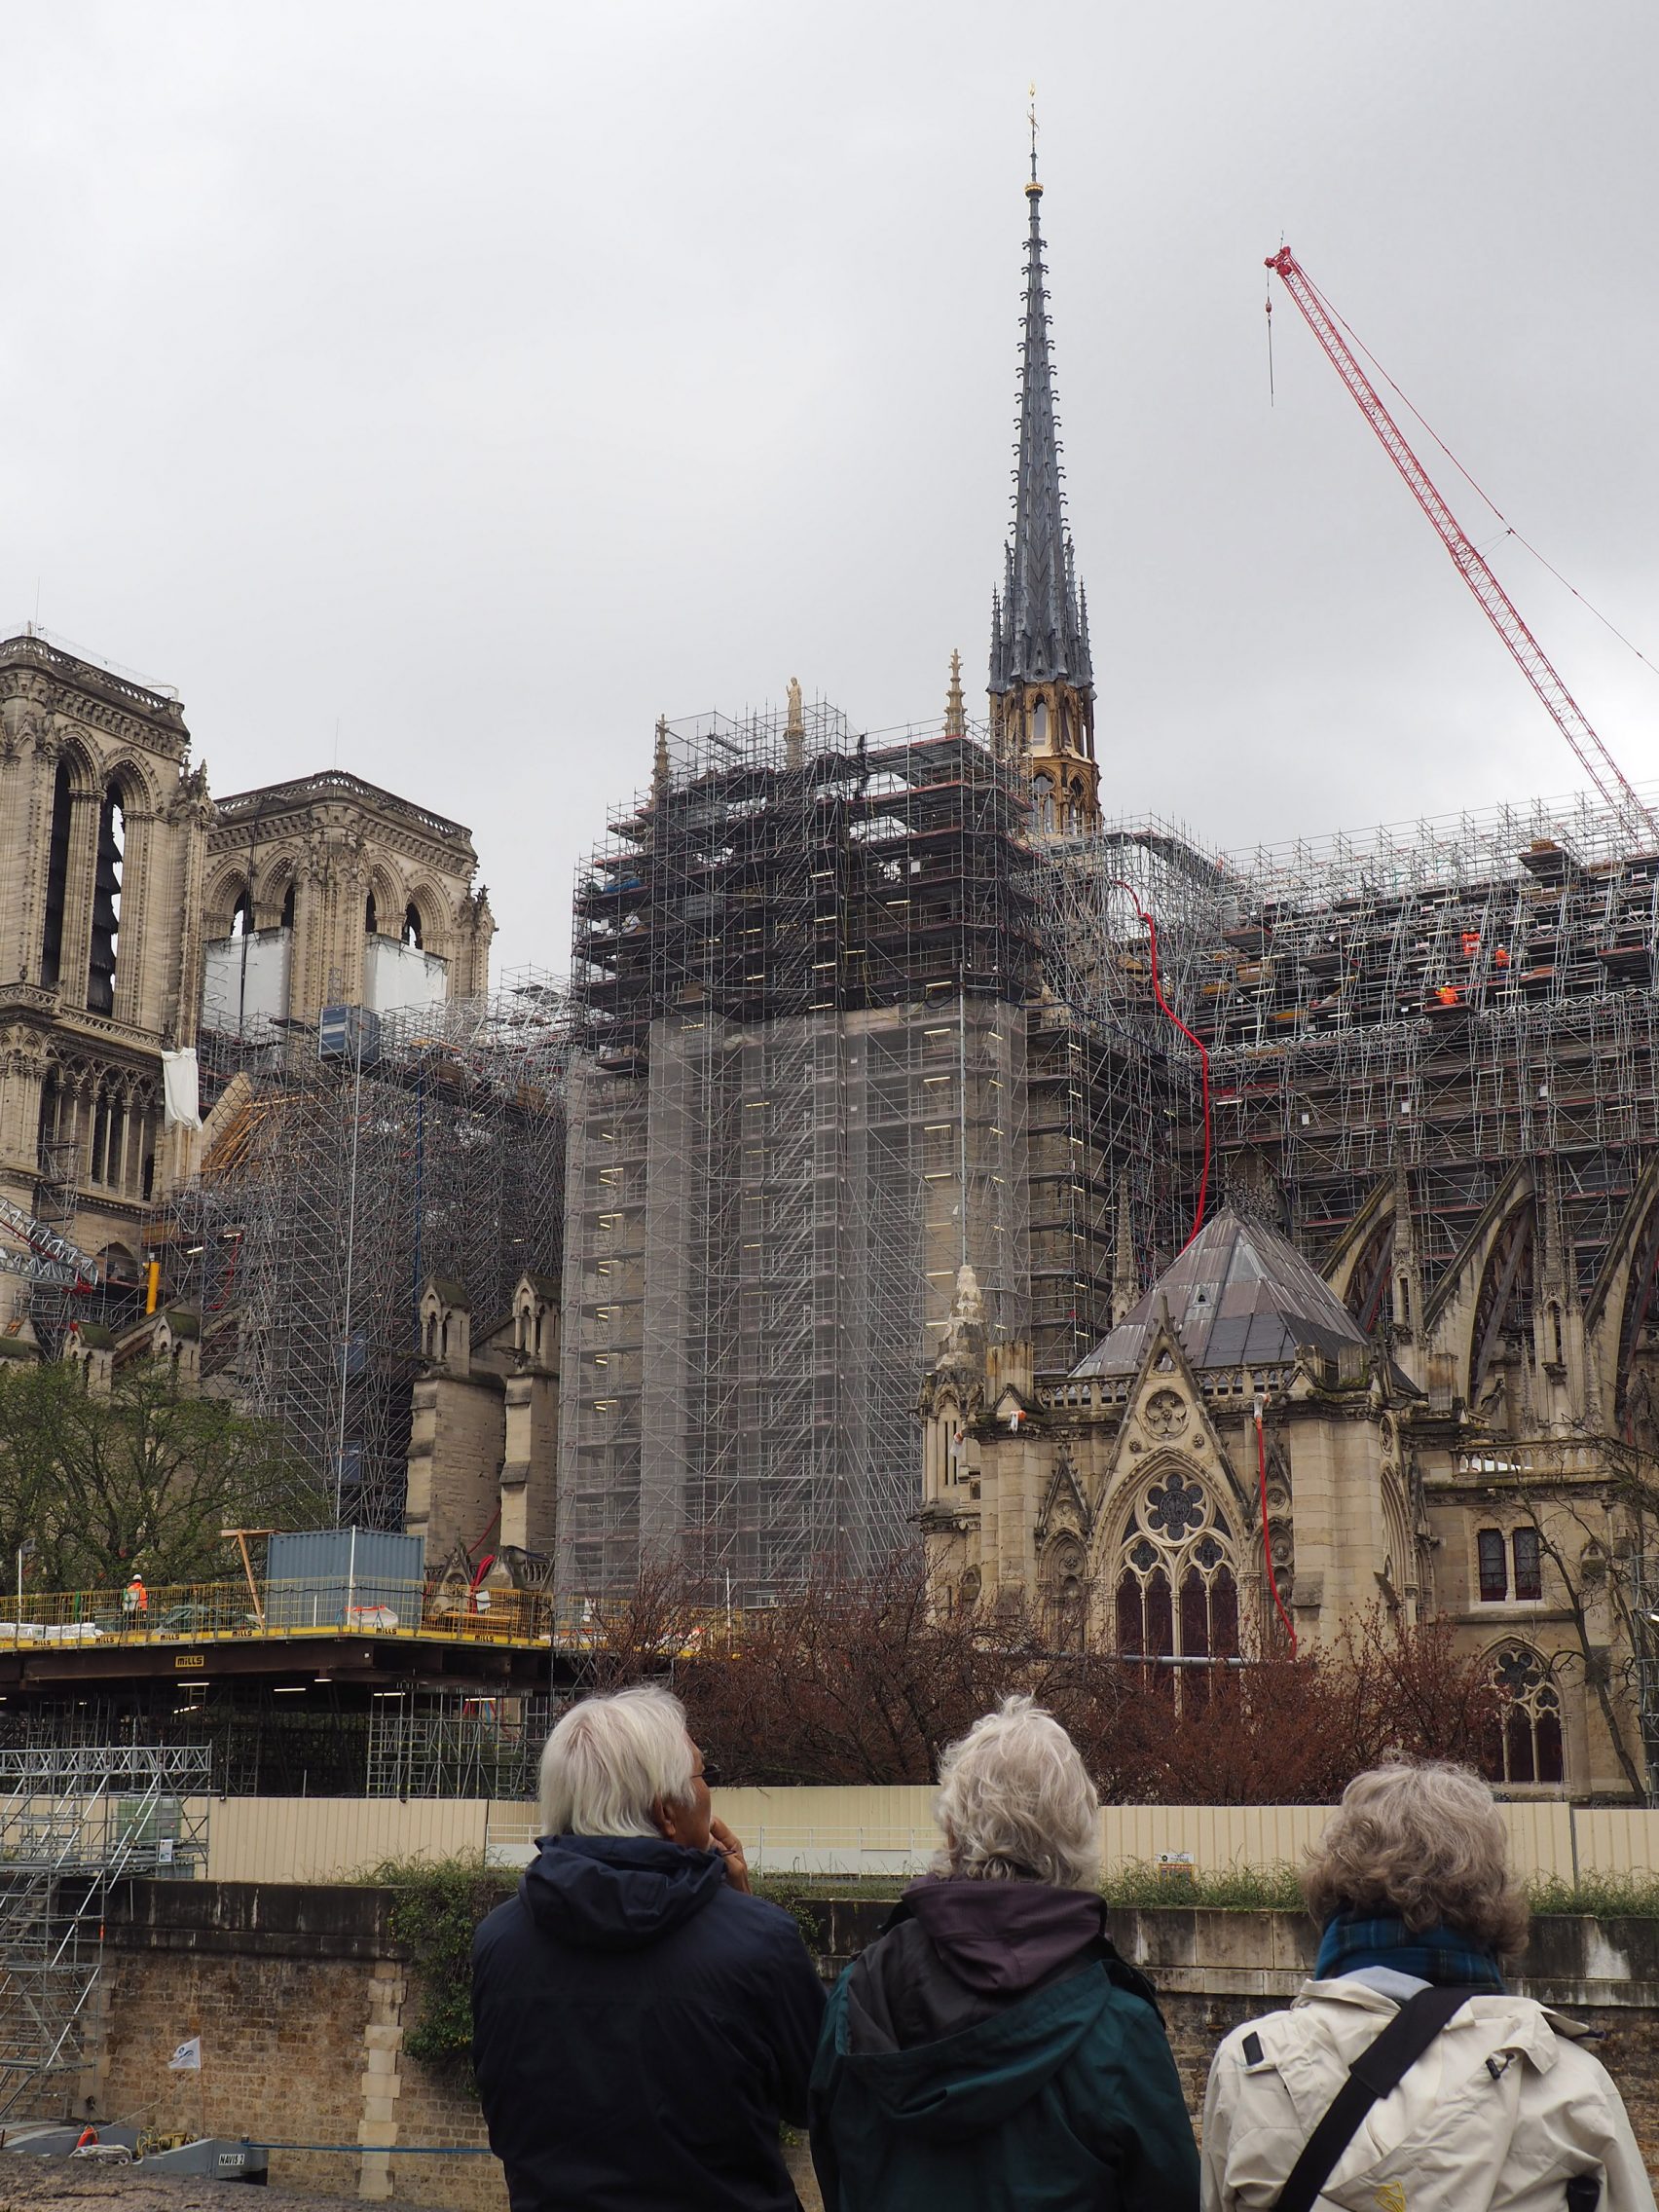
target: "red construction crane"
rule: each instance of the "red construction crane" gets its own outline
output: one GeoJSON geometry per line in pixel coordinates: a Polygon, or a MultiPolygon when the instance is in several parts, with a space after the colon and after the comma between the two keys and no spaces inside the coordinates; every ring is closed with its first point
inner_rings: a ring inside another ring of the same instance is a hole
{"type": "Polygon", "coordinates": [[[1482,555],[1472,543],[1422,466],[1338,327],[1338,320],[1287,247],[1266,258],[1266,268],[1277,275],[1439,535],[1453,561],[1580,762],[1595,789],[1639,847],[1650,850],[1659,845],[1659,826],[1589,722],[1482,555]]]}

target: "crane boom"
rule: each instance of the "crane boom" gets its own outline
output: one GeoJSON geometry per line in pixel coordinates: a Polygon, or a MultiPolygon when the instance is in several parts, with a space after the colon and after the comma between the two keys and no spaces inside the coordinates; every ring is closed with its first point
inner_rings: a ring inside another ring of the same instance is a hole
{"type": "Polygon", "coordinates": [[[1344,337],[1333,314],[1287,247],[1266,258],[1266,267],[1277,275],[1439,535],[1453,561],[1580,762],[1595,789],[1630,835],[1647,850],[1659,844],[1659,825],[1613,759],[1482,555],[1474,546],[1423,467],[1344,337]]]}
{"type": "Polygon", "coordinates": [[[40,1284],[80,1290],[89,1289],[96,1278],[96,1263],[61,1235],[36,1219],[16,1203],[0,1195],[0,1231],[10,1232],[25,1248],[21,1253],[0,1244],[0,1272],[15,1273],[40,1284]]]}

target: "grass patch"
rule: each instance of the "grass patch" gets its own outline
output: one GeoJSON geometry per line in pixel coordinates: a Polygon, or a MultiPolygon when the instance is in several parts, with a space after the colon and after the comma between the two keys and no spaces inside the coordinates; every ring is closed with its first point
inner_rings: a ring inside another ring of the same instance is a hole
{"type": "Polygon", "coordinates": [[[1263,1868],[1235,1866],[1211,1870],[1195,1867],[1168,1868],[1144,1861],[1124,1861],[1112,1867],[1101,1886],[1109,1906],[1127,1909],[1155,1909],[1162,1907],[1195,1907],[1242,1911],[1302,1910],[1303,1901],[1295,1868],[1285,1863],[1263,1868]]]}
{"type": "Polygon", "coordinates": [[[1659,1873],[1635,1872],[1609,1873],[1582,1870],[1575,1883],[1557,1876],[1535,1877],[1528,1886],[1528,1900],[1533,1914],[1574,1915],[1603,1919],[1625,1918],[1659,1919],[1659,1873]]]}

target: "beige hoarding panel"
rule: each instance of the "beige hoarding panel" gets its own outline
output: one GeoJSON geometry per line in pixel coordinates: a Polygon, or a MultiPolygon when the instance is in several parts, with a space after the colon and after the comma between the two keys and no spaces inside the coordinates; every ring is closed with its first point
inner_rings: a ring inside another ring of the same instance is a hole
{"type": "Polygon", "coordinates": [[[280,1882],[327,1882],[352,1878],[388,1860],[436,1859],[485,1847],[489,1807],[484,1801],[292,1798],[229,1798],[212,1805],[206,1871],[211,1879],[280,1882]]]}
{"type": "MultiPolygon", "coordinates": [[[[367,1799],[233,1798],[210,1805],[206,1873],[218,1879],[322,1882],[351,1878],[385,1861],[482,1851],[501,1865],[522,1864],[532,1856],[537,1827],[535,1805],[522,1802],[367,1799]]],[[[759,1871],[855,1875],[910,1873],[924,1870],[942,1841],[933,1818],[935,1791],[926,1788],[718,1788],[715,1809],[743,1840],[752,1865],[759,1871]]],[[[1132,1862],[1157,1863],[1162,1855],[1189,1854],[1198,1873],[1297,1866],[1332,1814],[1330,1807],[1106,1807],[1101,1814],[1103,1860],[1108,1872],[1132,1862]]],[[[1523,1878],[1558,1878],[1569,1884],[1580,1874],[1650,1874],[1659,1868],[1659,1810],[1580,1810],[1552,1799],[1504,1804],[1514,1864],[1523,1878]]]]}

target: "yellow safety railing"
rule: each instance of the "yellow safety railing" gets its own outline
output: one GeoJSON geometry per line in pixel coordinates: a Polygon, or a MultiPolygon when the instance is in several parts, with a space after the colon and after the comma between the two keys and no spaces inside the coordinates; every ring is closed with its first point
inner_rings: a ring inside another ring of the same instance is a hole
{"type": "Polygon", "coordinates": [[[549,1641],[553,1626],[553,1602],[543,1594],[514,1591],[450,1594],[414,1585],[325,1578],[260,1584],[257,1599],[244,1580],[55,1593],[25,1593],[0,1598],[0,1649],[61,1649],[92,1644],[175,1642],[208,1639],[268,1640],[347,1633],[404,1638],[422,1636],[516,1644],[549,1641]]]}
{"type": "MultiPolygon", "coordinates": [[[[0,1650],[69,1649],[93,1644],[284,1639],[313,1635],[445,1639],[507,1645],[551,1645],[573,1657],[636,1642],[643,1632],[624,1602],[575,1601],[557,1605],[549,1593],[391,1583],[328,1576],[259,1583],[257,1595],[244,1580],[45,1593],[0,1596],[0,1650]]],[[[741,1635],[741,1618],[713,1608],[681,1611],[648,1638],[650,1651],[665,1660],[711,1656],[730,1648],[741,1635]]]]}

